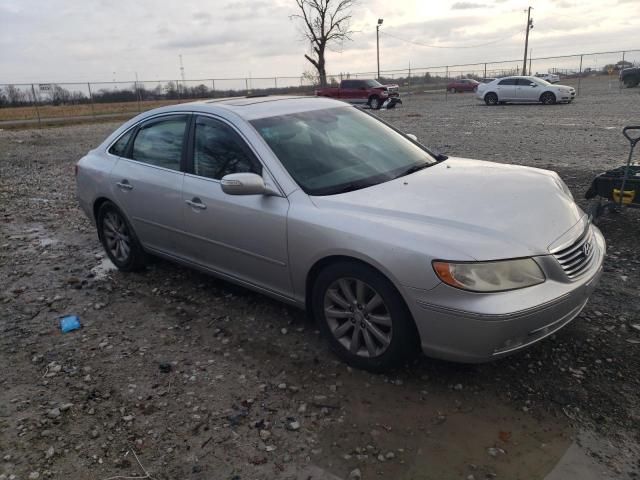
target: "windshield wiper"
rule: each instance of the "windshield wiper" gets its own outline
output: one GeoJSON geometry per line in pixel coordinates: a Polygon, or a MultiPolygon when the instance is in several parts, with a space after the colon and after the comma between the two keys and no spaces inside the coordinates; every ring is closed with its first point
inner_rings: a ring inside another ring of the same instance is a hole
{"type": "Polygon", "coordinates": [[[399,178],[414,173],[430,166],[432,164],[426,163],[422,163],[424,164],[414,165],[408,168],[399,174],[395,177],[393,178],[399,178]]]}
{"type": "Polygon", "coordinates": [[[330,195],[345,193],[352,191],[357,190],[371,186],[375,184],[369,183],[358,182],[354,182],[342,186],[339,188],[331,190],[330,195]]]}

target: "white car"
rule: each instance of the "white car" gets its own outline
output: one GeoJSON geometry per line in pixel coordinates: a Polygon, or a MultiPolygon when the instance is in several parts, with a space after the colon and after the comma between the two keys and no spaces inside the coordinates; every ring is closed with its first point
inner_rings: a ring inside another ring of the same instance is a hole
{"type": "Polygon", "coordinates": [[[561,80],[560,79],[559,75],[550,73],[536,73],[535,76],[536,78],[540,78],[552,84],[557,83],[561,80]]]}
{"type": "Polygon", "coordinates": [[[560,102],[570,103],[575,97],[576,93],[573,87],[561,85],[554,85],[542,79],[532,76],[511,76],[497,79],[487,84],[480,84],[477,89],[476,95],[479,99],[484,100],[487,105],[494,105],[506,103],[542,103],[546,105],[551,105],[560,102]]]}

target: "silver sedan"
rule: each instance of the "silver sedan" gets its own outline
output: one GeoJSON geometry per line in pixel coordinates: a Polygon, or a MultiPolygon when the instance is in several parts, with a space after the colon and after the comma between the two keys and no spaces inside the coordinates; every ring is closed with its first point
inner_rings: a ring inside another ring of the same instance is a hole
{"type": "Polygon", "coordinates": [[[170,106],[146,112],[127,122],[77,163],[77,193],[80,205],[97,227],[98,236],[112,262],[124,272],[144,268],[147,255],[160,256],[212,274],[305,309],[316,320],[339,357],[359,368],[376,369],[399,363],[419,349],[430,356],[465,362],[487,361],[529,346],[568,324],[583,309],[600,276],[606,245],[600,232],[575,203],[568,188],[554,171],[436,155],[415,139],[354,106],[323,98],[266,97],[217,100],[170,106]]]}

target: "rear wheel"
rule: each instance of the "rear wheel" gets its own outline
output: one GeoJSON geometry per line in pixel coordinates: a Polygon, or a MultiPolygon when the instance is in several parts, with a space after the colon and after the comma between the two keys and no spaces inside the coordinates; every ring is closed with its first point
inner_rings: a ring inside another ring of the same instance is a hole
{"type": "Polygon", "coordinates": [[[540,101],[545,105],[552,105],[556,103],[556,96],[551,92],[545,92],[540,96],[540,101]]]}
{"type": "Polygon", "coordinates": [[[337,355],[347,363],[366,370],[378,371],[398,364],[417,351],[417,334],[413,320],[401,296],[390,282],[372,267],[356,262],[342,262],[327,266],[317,278],[312,291],[312,309],[316,320],[337,355]]]}
{"type": "Polygon", "coordinates": [[[636,77],[626,77],[623,82],[626,88],[632,88],[636,86],[640,83],[640,78],[636,77]]]}
{"type": "Polygon", "coordinates": [[[102,204],[98,210],[97,221],[98,234],[105,251],[112,262],[117,268],[123,271],[137,271],[143,269],[145,265],[145,254],[133,230],[122,212],[112,203],[108,201],[102,204]]]}
{"type": "Polygon", "coordinates": [[[379,97],[373,96],[369,98],[369,102],[368,102],[371,109],[373,109],[377,110],[381,108],[383,102],[382,101],[379,97]]]}
{"type": "Polygon", "coordinates": [[[485,95],[484,99],[486,104],[489,105],[497,105],[498,103],[498,97],[495,93],[491,92],[490,92],[485,95]]]}

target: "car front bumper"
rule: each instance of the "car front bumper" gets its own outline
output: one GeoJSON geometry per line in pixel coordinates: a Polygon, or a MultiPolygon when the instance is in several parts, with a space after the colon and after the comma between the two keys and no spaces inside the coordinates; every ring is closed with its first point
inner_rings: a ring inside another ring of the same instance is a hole
{"type": "MultiPolygon", "coordinates": [[[[478,363],[492,360],[525,348],[554,333],[569,323],[582,311],[595,288],[601,275],[606,246],[603,236],[596,227],[592,227],[595,239],[596,257],[588,269],[579,279],[572,281],[550,278],[542,284],[518,290],[488,294],[471,293],[441,284],[429,291],[404,287],[404,292],[420,335],[422,349],[426,355],[451,361],[478,363]]],[[[544,262],[556,262],[552,256],[538,257],[544,262]]]]}

